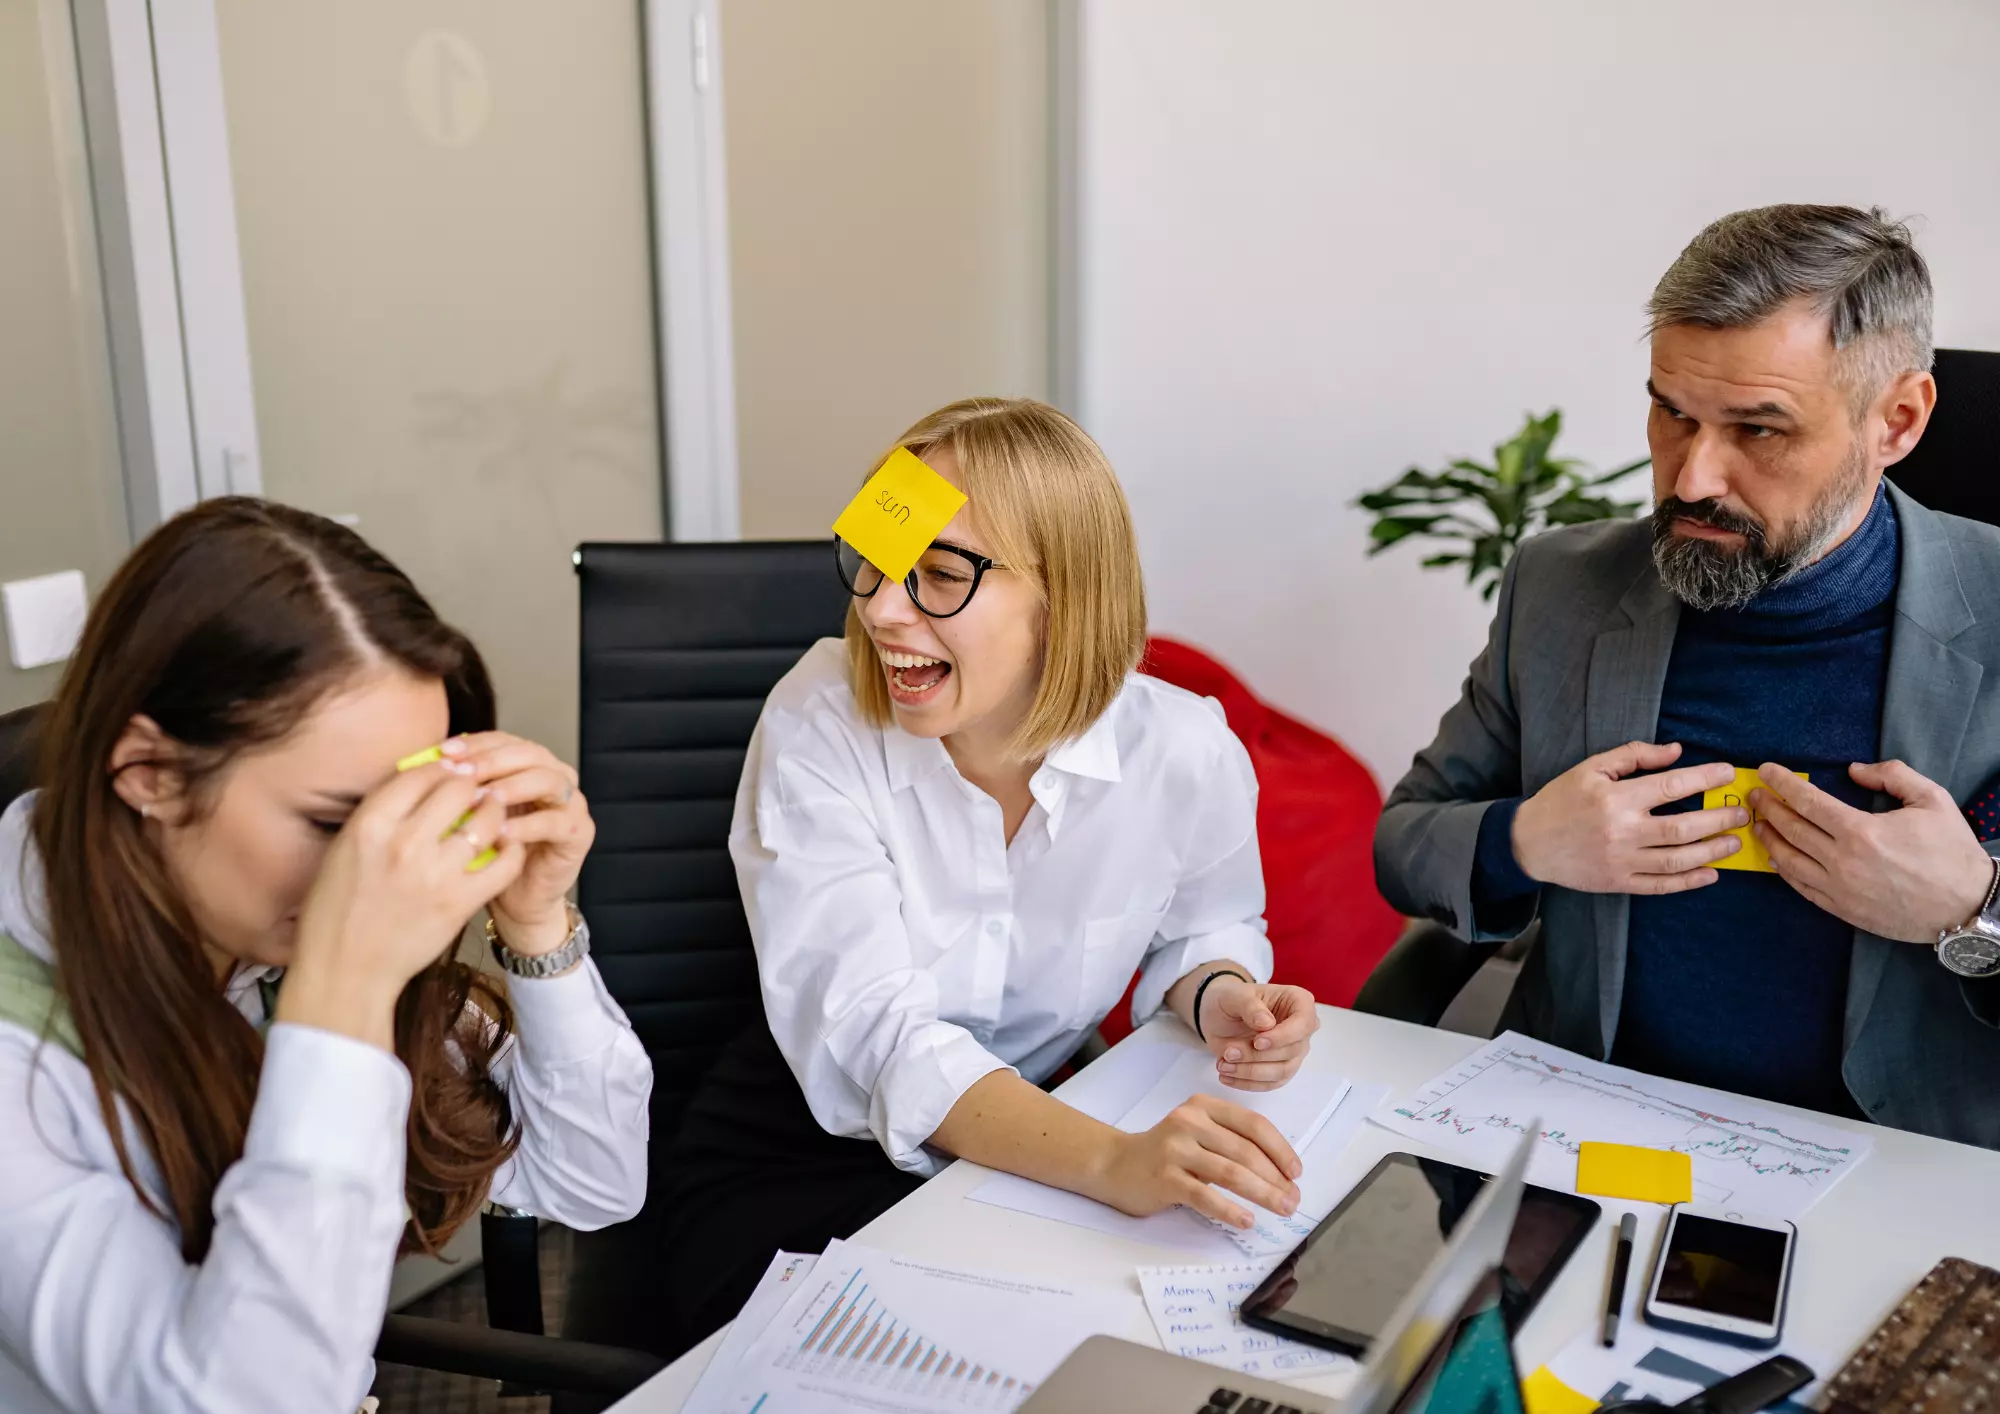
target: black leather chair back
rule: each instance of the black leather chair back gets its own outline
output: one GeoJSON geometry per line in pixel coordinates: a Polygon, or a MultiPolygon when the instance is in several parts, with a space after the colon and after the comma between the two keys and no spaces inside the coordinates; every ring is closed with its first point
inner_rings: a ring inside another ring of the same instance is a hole
{"type": "Polygon", "coordinates": [[[1889,478],[1920,503],[1932,509],[2000,525],[2000,353],[1939,348],[1933,370],[1940,396],[1928,429],[1911,454],[1888,471],[1889,478]]]}
{"type": "Polygon", "coordinates": [[[45,706],[38,704],[0,715],[0,812],[32,787],[36,756],[39,744],[41,718],[45,706]]]}
{"type": "Polygon", "coordinates": [[[722,1047],[761,1011],[754,958],[727,842],[733,802],[750,738],[767,693],[817,639],[841,634],[849,598],[836,573],[830,541],[705,544],[586,544],[579,551],[582,650],[579,771],[599,832],[578,886],[600,970],[651,1056],[655,1070],[652,1131],[656,1146],[670,1138],[691,1094],[722,1047]]]}

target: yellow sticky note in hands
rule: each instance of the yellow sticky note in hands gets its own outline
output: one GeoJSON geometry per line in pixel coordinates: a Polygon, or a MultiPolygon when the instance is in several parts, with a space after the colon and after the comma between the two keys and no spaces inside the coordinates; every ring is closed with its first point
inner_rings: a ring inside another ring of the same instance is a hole
{"type": "MultiPolygon", "coordinates": [[[[1776,869],[1765,846],[1757,839],[1750,826],[1726,832],[1743,841],[1739,851],[1715,863],[1714,868],[1776,873],[1776,869]]],[[[1756,769],[1737,767],[1732,784],[1704,791],[1703,809],[1712,809],[1736,806],[1749,809],[1750,792],[1764,787],[1756,769]]],[[[1810,779],[1805,772],[1793,772],[1802,779],[1810,779]]],[[[1752,825],[1760,817],[1752,810],[1752,825]]]]}
{"type": "Polygon", "coordinates": [[[1576,1187],[1578,1194],[1668,1204],[1693,1201],[1691,1156],[1682,1152],[1587,1141],[1579,1146],[1576,1187]]]}
{"type": "Polygon", "coordinates": [[[892,580],[900,581],[906,577],[943,528],[969,499],[910,451],[900,447],[893,452],[834,523],[833,532],[892,580]]]}
{"type": "MultiPolygon", "coordinates": [[[[443,760],[441,746],[434,745],[405,757],[396,763],[396,770],[399,774],[443,760]]],[[[468,862],[465,872],[471,873],[481,871],[498,858],[498,848],[488,847],[478,853],[468,862]]],[[[469,810],[459,818],[445,837],[449,838],[465,825],[476,812],[469,810]]]]}

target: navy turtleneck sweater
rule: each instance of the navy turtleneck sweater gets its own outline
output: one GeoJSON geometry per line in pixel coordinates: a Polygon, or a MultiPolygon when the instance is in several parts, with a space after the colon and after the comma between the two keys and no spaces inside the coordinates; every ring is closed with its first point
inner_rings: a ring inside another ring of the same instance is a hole
{"type": "MultiPolygon", "coordinates": [[[[1800,896],[1776,874],[1725,869],[1715,885],[1667,897],[1632,897],[1622,1008],[1611,1059],[1639,1070],[1834,1113],[1859,1114],[1841,1076],[1845,1003],[1854,929],[1800,896]]],[[[1751,769],[1769,760],[1808,774],[1812,783],[1854,807],[1869,810],[1872,796],[1848,777],[1849,763],[1877,761],[1899,561],[1899,534],[1894,508],[1880,490],[1861,527],[1832,553],[1734,610],[1682,610],[1663,688],[1656,741],[1683,743],[1679,766],[1721,761],[1751,769]]],[[[1511,809],[1494,808],[1482,824],[1474,885],[1477,902],[1500,904],[1534,888],[1511,857],[1511,809]]],[[[1676,808],[1699,809],[1699,795],[1676,808]]]]}

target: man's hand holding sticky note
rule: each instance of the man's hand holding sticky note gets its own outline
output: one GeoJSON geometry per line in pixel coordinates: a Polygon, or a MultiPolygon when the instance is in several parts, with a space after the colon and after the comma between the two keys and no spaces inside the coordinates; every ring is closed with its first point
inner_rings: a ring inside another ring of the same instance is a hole
{"type": "MultiPolygon", "coordinates": [[[[1760,816],[1752,810],[1752,824],[1727,832],[1743,842],[1738,852],[1714,863],[1713,867],[1719,870],[1738,870],[1777,873],[1768,851],[1752,830],[1760,816]]],[[[1707,790],[1703,797],[1703,809],[1738,807],[1750,810],[1749,797],[1751,792],[1763,786],[1756,770],[1736,767],[1734,781],[1729,785],[1707,790]]],[[[1810,779],[1805,772],[1794,772],[1802,779],[1810,779]]]]}
{"type": "Polygon", "coordinates": [[[965,495],[907,449],[900,446],[890,455],[834,523],[833,533],[857,551],[889,579],[900,582],[905,579],[942,529],[968,500],[965,495]]]}
{"type": "Polygon", "coordinates": [[[1682,1152],[1586,1141],[1579,1145],[1576,1190],[1579,1194],[1666,1204],[1693,1201],[1691,1156],[1682,1152]]]}

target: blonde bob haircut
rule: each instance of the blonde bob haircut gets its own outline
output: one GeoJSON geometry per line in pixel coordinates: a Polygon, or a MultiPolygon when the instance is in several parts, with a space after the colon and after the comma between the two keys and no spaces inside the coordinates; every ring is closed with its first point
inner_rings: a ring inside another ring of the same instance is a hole
{"type": "MultiPolygon", "coordinates": [[[[958,463],[960,488],[970,499],[963,513],[973,519],[998,564],[1033,585],[1043,611],[1042,672],[1032,706],[1009,746],[1017,760],[1035,760],[1088,730],[1108,709],[1143,654],[1147,622],[1141,569],[1129,508],[1113,469],[1097,444],[1073,420],[1042,402],[1026,399],[973,398],[951,403],[917,422],[889,447],[869,475],[899,446],[924,459],[938,448],[950,448],[958,463]]],[[[894,723],[892,702],[856,599],[849,609],[845,633],[851,687],[862,717],[880,728],[894,723]]]]}

